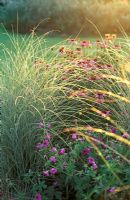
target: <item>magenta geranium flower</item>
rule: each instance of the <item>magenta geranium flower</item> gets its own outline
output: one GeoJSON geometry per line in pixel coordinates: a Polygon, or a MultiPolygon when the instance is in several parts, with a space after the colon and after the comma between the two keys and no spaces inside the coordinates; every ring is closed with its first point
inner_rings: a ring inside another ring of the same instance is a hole
{"type": "Polygon", "coordinates": [[[42,141],[44,142],[43,143],[45,148],[49,146],[49,141],[50,140],[46,139],[42,141]]]}
{"type": "Polygon", "coordinates": [[[58,160],[54,157],[56,156],[51,156],[49,159],[51,162],[56,163],[57,161],[58,160]]]}
{"type": "Polygon", "coordinates": [[[37,149],[41,149],[44,148],[44,144],[42,143],[38,143],[36,146],[37,149]]]}
{"type": "Polygon", "coordinates": [[[124,138],[128,139],[129,138],[129,134],[128,133],[124,133],[123,136],[124,138]]]}
{"type": "Polygon", "coordinates": [[[39,129],[44,128],[44,123],[43,122],[39,122],[38,125],[37,125],[39,129]]]}
{"type": "Polygon", "coordinates": [[[52,126],[51,123],[48,123],[47,127],[49,128],[47,129],[51,129],[52,126]]]}
{"type": "Polygon", "coordinates": [[[42,200],[42,197],[40,193],[38,192],[36,195],[36,200],[42,200]]]}
{"type": "Polygon", "coordinates": [[[74,140],[76,140],[78,137],[79,136],[75,133],[73,133],[71,138],[74,140]]]}
{"type": "Polygon", "coordinates": [[[116,133],[116,129],[113,127],[112,126],[111,131],[112,133],[116,133]]]}
{"type": "Polygon", "coordinates": [[[57,152],[57,148],[56,147],[52,147],[51,151],[53,152],[57,152]]]}
{"type": "Polygon", "coordinates": [[[91,149],[89,148],[85,148],[82,152],[83,155],[88,155],[91,151],[91,149]]]}
{"type": "Polygon", "coordinates": [[[51,175],[53,175],[57,174],[58,170],[55,168],[51,168],[50,171],[51,175]]]}
{"type": "Polygon", "coordinates": [[[93,169],[96,170],[97,170],[98,167],[96,163],[94,162],[92,165],[93,169]]]}
{"type": "Polygon", "coordinates": [[[49,175],[49,171],[47,170],[45,171],[43,171],[43,176],[48,177],[49,175]]]}
{"type": "Polygon", "coordinates": [[[50,140],[52,136],[52,135],[48,133],[45,137],[46,139],[50,140]]]}
{"type": "Polygon", "coordinates": [[[108,191],[111,193],[114,193],[115,191],[115,187],[111,187],[108,191]]]}
{"type": "Polygon", "coordinates": [[[88,163],[90,164],[94,164],[95,163],[95,159],[91,157],[88,158],[88,163]]]}
{"type": "Polygon", "coordinates": [[[110,156],[106,156],[106,160],[110,160],[110,156]]]}
{"type": "Polygon", "coordinates": [[[42,143],[38,143],[36,146],[36,148],[40,149],[45,148],[47,148],[49,145],[49,141],[46,139],[45,141],[44,139],[42,143]]]}
{"type": "Polygon", "coordinates": [[[60,149],[59,154],[63,155],[64,153],[65,155],[65,148],[61,148],[63,149],[60,149]]]}

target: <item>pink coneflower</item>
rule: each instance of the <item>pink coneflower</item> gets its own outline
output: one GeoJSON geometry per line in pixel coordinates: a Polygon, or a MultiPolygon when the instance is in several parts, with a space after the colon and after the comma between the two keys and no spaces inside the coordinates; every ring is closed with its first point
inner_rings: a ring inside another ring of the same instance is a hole
{"type": "Polygon", "coordinates": [[[79,90],[79,94],[78,92],[77,96],[82,97],[86,97],[88,95],[86,93],[81,91],[81,93],[79,90]]]}
{"type": "Polygon", "coordinates": [[[98,42],[97,41],[97,46],[104,49],[104,48],[108,48],[108,44],[105,42],[100,42],[102,41],[98,42]]]}
{"type": "Polygon", "coordinates": [[[63,47],[62,46],[59,50],[59,51],[62,55],[65,51],[65,48],[63,47]]]}
{"type": "Polygon", "coordinates": [[[121,46],[116,44],[116,45],[113,46],[113,48],[117,50],[121,50],[122,47],[121,46]]]}
{"type": "Polygon", "coordinates": [[[81,44],[82,47],[91,47],[92,45],[93,44],[89,41],[82,41],[81,44]]]}
{"type": "Polygon", "coordinates": [[[68,42],[72,44],[78,44],[77,40],[75,39],[68,39],[68,42]]]}

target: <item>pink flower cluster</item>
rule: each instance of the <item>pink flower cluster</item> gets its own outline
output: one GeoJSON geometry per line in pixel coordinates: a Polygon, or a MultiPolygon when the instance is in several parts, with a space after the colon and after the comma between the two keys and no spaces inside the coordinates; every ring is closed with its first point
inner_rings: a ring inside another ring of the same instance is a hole
{"type": "Polygon", "coordinates": [[[98,167],[96,163],[94,158],[90,157],[88,159],[88,163],[92,166],[94,170],[97,170],[98,167]]]}
{"type": "MultiPolygon", "coordinates": [[[[47,170],[43,171],[43,176],[47,177],[52,175],[56,175],[58,172],[58,170],[54,167],[49,170],[47,170]]],[[[62,148],[58,151],[57,152],[57,148],[56,147],[52,147],[50,151],[50,152],[55,153],[59,152],[58,153],[60,154],[58,155],[64,155],[66,152],[65,148],[62,148]]],[[[57,161],[57,160],[56,156],[51,156],[49,159],[51,163],[55,164],[57,161]]]]}
{"type": "Polygon", "coordinates": [[[51,175],[55,175],[59,172],[58,171],[57,169],[53,167],[54,168],[52,168],[49,170],[47,170],[43,171],[43,176],[48,177],[51,175]]]}
{"type": "Polygon", "coordinates": [[[91,151],[91,149],[89,148],[85,148],[82,152],[83,155],[88,155],[91,151]]]}
{"type": "MultiPolygon", "coordinates": [[[[96,163],[94,158],[90,157],[88,157],[88,164],[92,166],[94,170],[97,170],[98,167],[96,163]]],[[[82,151],[83,156],[84,155],[85,156],[89,156],[89,155],[91,152],[91,148],[88,147],[86,148],[82,151]]]]}
{"type": "Polygon", "coordinates": [[[44,139],[42,143],[38,143],[36,146],[37,149],[47,148],[49,145],[49,140],[45,139],[45,141],[44,139]]]}

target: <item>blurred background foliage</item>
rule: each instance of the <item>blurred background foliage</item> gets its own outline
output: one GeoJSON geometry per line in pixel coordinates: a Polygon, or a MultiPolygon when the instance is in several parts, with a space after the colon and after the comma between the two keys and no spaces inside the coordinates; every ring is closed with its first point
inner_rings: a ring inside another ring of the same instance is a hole
{"type": "Polygon", "coordinates": [[[73,34],[77,34],[81,31],[81,34],[89,34],[87,35],[97,34],[97,31],[93,24],[95,24],[101,33],[120,33],[121,26],[128,34],[130,31],[130,0],[0,0],[0,22],[8,28],[12,28],[17,31],[17,20],[19,25],[19,31],[24,33],[29,32],[32,28],[40,23],[38,30],[39,32],[43,33],[54,30],[58,33],[73,34]]]}

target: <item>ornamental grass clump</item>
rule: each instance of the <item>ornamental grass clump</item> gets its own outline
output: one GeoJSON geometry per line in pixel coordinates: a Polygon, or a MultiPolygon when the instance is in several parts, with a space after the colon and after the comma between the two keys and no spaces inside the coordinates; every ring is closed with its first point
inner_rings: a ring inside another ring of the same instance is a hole
{"type": "MultiPolygon", "coordinates": [[[[12,42],[12,51],[6,48],[7,47],[2,47],[5,55],[4,60],[1,61],[1,73],[2,77],[1,82],[1,110],[2,132],[1,138],[2,158],[2,184],[7,188],[8,182],[13,181],[15,182],[14,186],[13,183],[9,187],[17,188],[17,186],[24,187],[21,181],[23,181],[23,176],[27,173],[29,169],[36,169],[37,164],[39,159],[35,152],[34,138],[36,133],[36,127],[43,128],[43,122],[48,124],[45,129],[49,130],[50,126],[49,122],[51,121],[52,124],[57,124],[57,127],[63,126],[62,123],[62,118],[60,118],[60,112],[63,112],[62,104],[66,108],[64,97],[65,96],[62,90],[63,85],[61,80],[62,72],[62,68],[59,67],[58,64],[53,62],[53,56],[48,66],[45,57],[46,53],[43,48],[44,39],[34,38],[33,36],[29,36],[25,41],[24,37],[22,41],[13,38],[10,38],[12,42]]],[[[47,147],[47,138],[42,145],[47,147]]],[[[58,130],[56,127],[54,131],[58,130]]],[[[37,147],[41,147],[39,144],[37,147]]]]}

